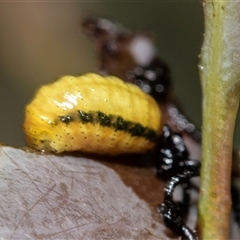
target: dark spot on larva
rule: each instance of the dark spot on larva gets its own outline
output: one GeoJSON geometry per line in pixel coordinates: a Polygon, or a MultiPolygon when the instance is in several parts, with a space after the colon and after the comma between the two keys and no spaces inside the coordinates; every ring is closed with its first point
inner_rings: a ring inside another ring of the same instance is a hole
{"type": "Polygon", "coordinates": [[[140,124],[138,123],[136,124],[135,124],[129,129],[129,133],[133,136],[137,136],[139,137],[143,136],[145,128],[140,124]]]}
{"type": "Polygon", "coordinates": [[[147,128],[144,135],[146,136],[146,138],[152,141],[155,141],[157,137],[157,135],[155,131],[149,128],[147,128]]]}
{"type": "Polygon", "coordinates": [[[110,127],[111,125],[111,117],[101,112],[98,112],[97,115],[97,123],[98,121],[101,126],[106,126],[110,127]]]}
{"type": "Polygon", "coordinates": [[[83,111],[79,110],[78,113],[79,113],[79,117],[81,122],[84,123],[92,122],[93,118],[92,114],[91,113],[87,113],[83,111]]]}
{"type": "Polygon", "coordinates": [[[73,121],[72,117],[68,116],[59,116],[60,121],[64,123],[68,124],[73,121]]]}
{"type": "Polygon", "coordinates": [[[116,119],[116,120],[113,126],[114,126],[116,131],[120,130],[121,131],[127,130],[129,126],[129,123],[122,118],[123,117],[118,116],[116,119]]]}

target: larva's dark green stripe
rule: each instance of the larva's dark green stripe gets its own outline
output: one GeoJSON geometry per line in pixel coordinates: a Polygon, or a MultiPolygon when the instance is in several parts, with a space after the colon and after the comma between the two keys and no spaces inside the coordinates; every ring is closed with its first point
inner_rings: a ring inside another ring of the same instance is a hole
{"type": "MultiPolygon", "coordinates": [[[[72,122],[77,121],[81,122],[83,124],[91,123],[92,124],[99,124],[104,127],[110,127],[114,129],[116,131],[121,131],[129,133],[132,136],[138,137],[142,137],[150,141],[155,141],[157,137],[157,133],[152,128],[146,127],[139,123],[135,123],[130,121],[124,120],[121,116],[109,114],[109,115],[99,111],[92,111],[86,112],[79,110],[78,110],[77,114],[78,115],[74,114],[63,116],[59,116],[58,118],[62,123],[69,124],[72,122]]],[[[56,125],[58,121],[56,121],[56,125]]]]}

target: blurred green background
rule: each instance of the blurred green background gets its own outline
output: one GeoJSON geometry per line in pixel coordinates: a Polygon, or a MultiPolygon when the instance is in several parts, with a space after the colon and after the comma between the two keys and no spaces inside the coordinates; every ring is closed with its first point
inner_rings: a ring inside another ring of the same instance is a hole
{"type": "Polygon", "coordinates": [[[97,71],[98,64],[93,43],[81,32],[80,25],[82,17],[86,14],[92,14],[105,17],[121,23],[127,27],[135,29],[152,31],[155,35],[160,56],[168,62],[171,67],[176,95],[189,118],[200,127],[201,123],[201,90],[197,67],[199,54],[203,38],[204,27],[201,1],[180,1],[82,1],[74,2],[70,1],[60,2],[0,2],[0,30],[1,34],[0,47],[0,142],[17,146],[24,146],[25,144],[22,126],[24,115],[24,107],[31,99],[35,91],[42,85],[53,81],[63,75],[69,74],[76,75],[91,71],[97,71]]]}

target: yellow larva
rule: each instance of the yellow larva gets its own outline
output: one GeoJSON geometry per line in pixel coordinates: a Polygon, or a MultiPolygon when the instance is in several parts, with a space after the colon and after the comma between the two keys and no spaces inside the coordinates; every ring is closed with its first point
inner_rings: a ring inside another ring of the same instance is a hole
{"type": "Polygon", "coordinates": [[[154,99],[140,90],[137,86],[126,83],[115,77],[111,76],[103,77],[96,74],[90,73],[85,75],[77,77],[71,76],[66,76],[51,84],[41,87],[33,100],[26,108],[24,127],[27,141],[32,148],[40,150],[52,151],[58,153],[65,151],[78,151],[105,154],[138,153],[144,152],[150,149],[154,146],[156,136],[161,125],[161,114],[158,106],[154,99]]]}

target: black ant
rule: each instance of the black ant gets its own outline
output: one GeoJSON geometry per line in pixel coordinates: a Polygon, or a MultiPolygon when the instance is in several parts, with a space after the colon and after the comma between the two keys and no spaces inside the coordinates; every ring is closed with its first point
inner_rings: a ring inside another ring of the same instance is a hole
{"type": "MultiPolygon", "coordinates": [[[[173,98],[170,70],[165,62],[158,57],[155,45],[154,46],[152,34],[144,32],[134,32],[127,29],[106,19],[100,18],[86,17],[82,23],[82,26],[88,35],[95,41],[100,57],[100,73],[114,75],[124,80],[135,84],[140,87],[143,91],[153,96],[158,103],[164,115],[166,124],[163,128],[162,136],[158,140],[155,150],[157,175],[161,178],[167,181],[164,191],[164,202],[159,206],[158,211],[162,215],[165,225],[183,238],[189,240],[198,240],[196,232],[187,227],[185,223],[190,203],[190,192],[192,185],[190,181],[192,177],[199,176],[200,168],[200,161],[189,159],[189,152],[183,140],[183,136],[188,136],[195,144],[200,145],[201,139],[201,133],[181,112],[177,106],[173,98]],[[173,197],[173,192],[179,184],[181,186],[183,194],[182,201],[175,201],[173,197]]],[[[239,199],[233,198],[234,208],[236,212],[238,223],[240,225],[239,209],[238,205],[239,199]]],[[[235,187],[233,186],[232,194],[237,196],[235,187]]]]}
{"type": "MultiPolygon", "coordinates": [[[[167,65],[157,57],[157,53],[150,34],[130,31],[113,23],[106,19],[89,17],[85,19],[82,24],[87,34],[95,40],[97,48],[100,53],[100,72],[103,74],[108,74],[117,76],[140,87],[143,91],[153,96],[158,103],[166,118],[165,120],[172,128],[190,135],[195,141],[200,142],[201,135],[194,125],[187,120],[180,112],[172,100],[172,88],[170,71],[167,65]]],[[[164,201],[159,207],[159,213],[162,215],[165,225],[176,233],[180,235],[185,239],[194,240],[198,239],[196,233],[188,228],[184,223],[188,211],[190,200],[190,187],[191,189],[190,179],[195,176],[199,176],[199,171],[200,165],[199,161],[189,159],[189,153],[183,141],[181,134],[172,132],[169,126],[165,125],[163,128],[163,134],[158,140],[155,150],[157,175],[168,182],[165,187],[165,192],[164,201]],[[183,190],[183,198],[181,202],[174,201],[173,197],[173,193],[177,185],[181,186],[183,190]]]]}

